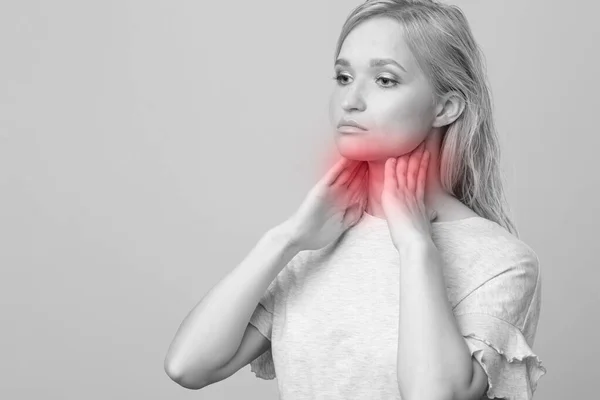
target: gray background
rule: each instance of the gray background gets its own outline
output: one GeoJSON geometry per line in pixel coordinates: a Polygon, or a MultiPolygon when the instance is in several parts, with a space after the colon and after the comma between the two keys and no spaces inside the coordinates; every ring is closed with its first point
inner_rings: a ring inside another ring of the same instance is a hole
{"type": "MultiPolygon", "coordinates": [[[[333,48],[345,17],[360,1],[268,1],[257,2],[127,1],[5,1],[0,4],[0,249],[2,322],[0,397],[7,399],[92,399],[277,398],[276,381],[257,380],[247,366],[230,378],[195,393],[178,386],[163,371],[163,361],[169,344],[184,316],[208,290],[243,259],[264,232],[291,215],[316,180],[322,153],[333,144],[327,113],[328,96],[333,84],[333,48]]],[[[597,126],[600,60],[598,49],[600,4],[592,1],[462,1],[452,2],[463,8],[486,55],[499,132],[502,137],[509,198],[523,239],[540,257],[544,286],[542,312],[534,348],[549,372],[539,382],[536,399],[583,399],[597,393],[598,355],[598,199],[597,151],[600,133],[597,126]]]]}

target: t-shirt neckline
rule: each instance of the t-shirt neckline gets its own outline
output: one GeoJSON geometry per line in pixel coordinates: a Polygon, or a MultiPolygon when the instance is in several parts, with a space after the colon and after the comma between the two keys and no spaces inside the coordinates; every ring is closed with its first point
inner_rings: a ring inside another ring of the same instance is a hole
{"type": "MultiPolygon", "coordinates": [[[[467,224],[483,220],[483,221],[487,222],[491,222],[488,220],[480,216],[473,216],[465,218],[455,220],[445,221],[435,221],[431,223],[433,228],[441,228],[458,225],[467,224]]],[[[377,217],[368,213],[365,210],[361,219],[359,222],[368,225],[387,225],[387,220],[382,218],[377,217]]]]}

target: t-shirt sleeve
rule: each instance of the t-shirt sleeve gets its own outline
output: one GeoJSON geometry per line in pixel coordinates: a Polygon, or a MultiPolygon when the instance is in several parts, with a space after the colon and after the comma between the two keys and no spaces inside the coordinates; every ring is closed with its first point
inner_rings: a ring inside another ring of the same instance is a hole
{"type": "MultiPolygon", "coordinates": [[[[275,288],[277,284],[277,277],[269,286],[261,298],[250,319],[249,323],[256,327],[261,334],[271,341],[271,337],[273,324],[273,315],[275,295],[275,288]]],[[[256,377],[267,380],[271,380],[276,377],[271,348],[269,347],[266,351],[250,363],[251,371],[255,373],[256,377]]]]}
{"type": "Polygon", "coordinates": [[[539,378],[547,372],[540,359],[532,349],[541,307],[541,275],[538,256],[528,247],[498,257],[499,262],[506,263],[507,268],[501,268],[502,272],[487,280],[456,306],[454,313],[460,330],[472,355],[487,373],[488,387],[481,399],[490,399],[499,398],[511,400],[531,400],[535,391],[539,378]]]}
{"type": "MultiPolygon", "coordinates": [[[[285,290],[282,289],[281,280],[286,273],[300,263],[305,258],[304,252],[298,252],[288,263],[285,267],[270,284],[257,305],[250,319],[249,323],[256,327],[262,335],[271,341],[274,322],[275,306],[278,301],[284,301],[285,294],[285,290]]],[[[262,379],[269,380],[276,378],[276,374],[271,346],[266,351],[250,363],[251,372],[254,372],[255,376],[262,379]]]]}

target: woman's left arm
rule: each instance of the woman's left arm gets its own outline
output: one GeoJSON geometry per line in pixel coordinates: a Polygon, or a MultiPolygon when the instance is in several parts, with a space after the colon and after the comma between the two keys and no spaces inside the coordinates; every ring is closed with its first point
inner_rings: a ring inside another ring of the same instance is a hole
{"type": "Polygon", "coordinates": [[[425,182],[429,156],[424,142],[412,152],[401,157],[388,159],[385,164],[384,185],[381,201],[393,242],[399,253],[400,261],[400,286],[397,361],[397,375],[401,396],[406,400],[479,400],[488,386],[486,373],[473,357],[460,331],[447,296],[442,267],[442,259],[432,239],[431,220],[433,216],[425,206],[425,182]]]}
{"type": "Polygon", "coordinates": [[[424,237],[398,248],[400,259],[399,317],[398,334],[397,374],[402,398],[406,400],[476,400],[481,398],[487,387],[487,375],[478,362],[472,357],[468,347],[460,331],[447,296],[442,267],[442,259],[432,239],[424,237]]]}

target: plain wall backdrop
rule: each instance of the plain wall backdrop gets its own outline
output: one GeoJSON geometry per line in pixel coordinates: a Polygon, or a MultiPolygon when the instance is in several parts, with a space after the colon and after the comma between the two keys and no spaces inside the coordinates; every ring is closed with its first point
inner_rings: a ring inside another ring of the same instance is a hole
{"type": "MultiPolygon", "coordinates": [[[[277,381],[258,380],[247,366],[230,378],[195,393],[172,382],[162,368],[166,351],[181,321],[204,294],[243,259],[266,230],[284,221],[299,205],[316,180],[322,153],[333,144],[327,106],[332,81],[334,45],[347,14],[362,1],[264,1],[260,2],[124,1],[3,1],[0,5],[0,247],[2,312],[0,397],[6,399],[277,399],[277,381]]],[[[508,196],[522,238],[539,256],[543,282],[543,303],[534,349],[549,372],[540,379],[535,398],[541,400],[594,398],[599,371],[597,337],[600,326],[598,241],[599,205],[598,153],[600,130],[597,126],[600,86],[598,1],[452,1],[463,9],[485,54],[503,152],[508,196]]]]}

